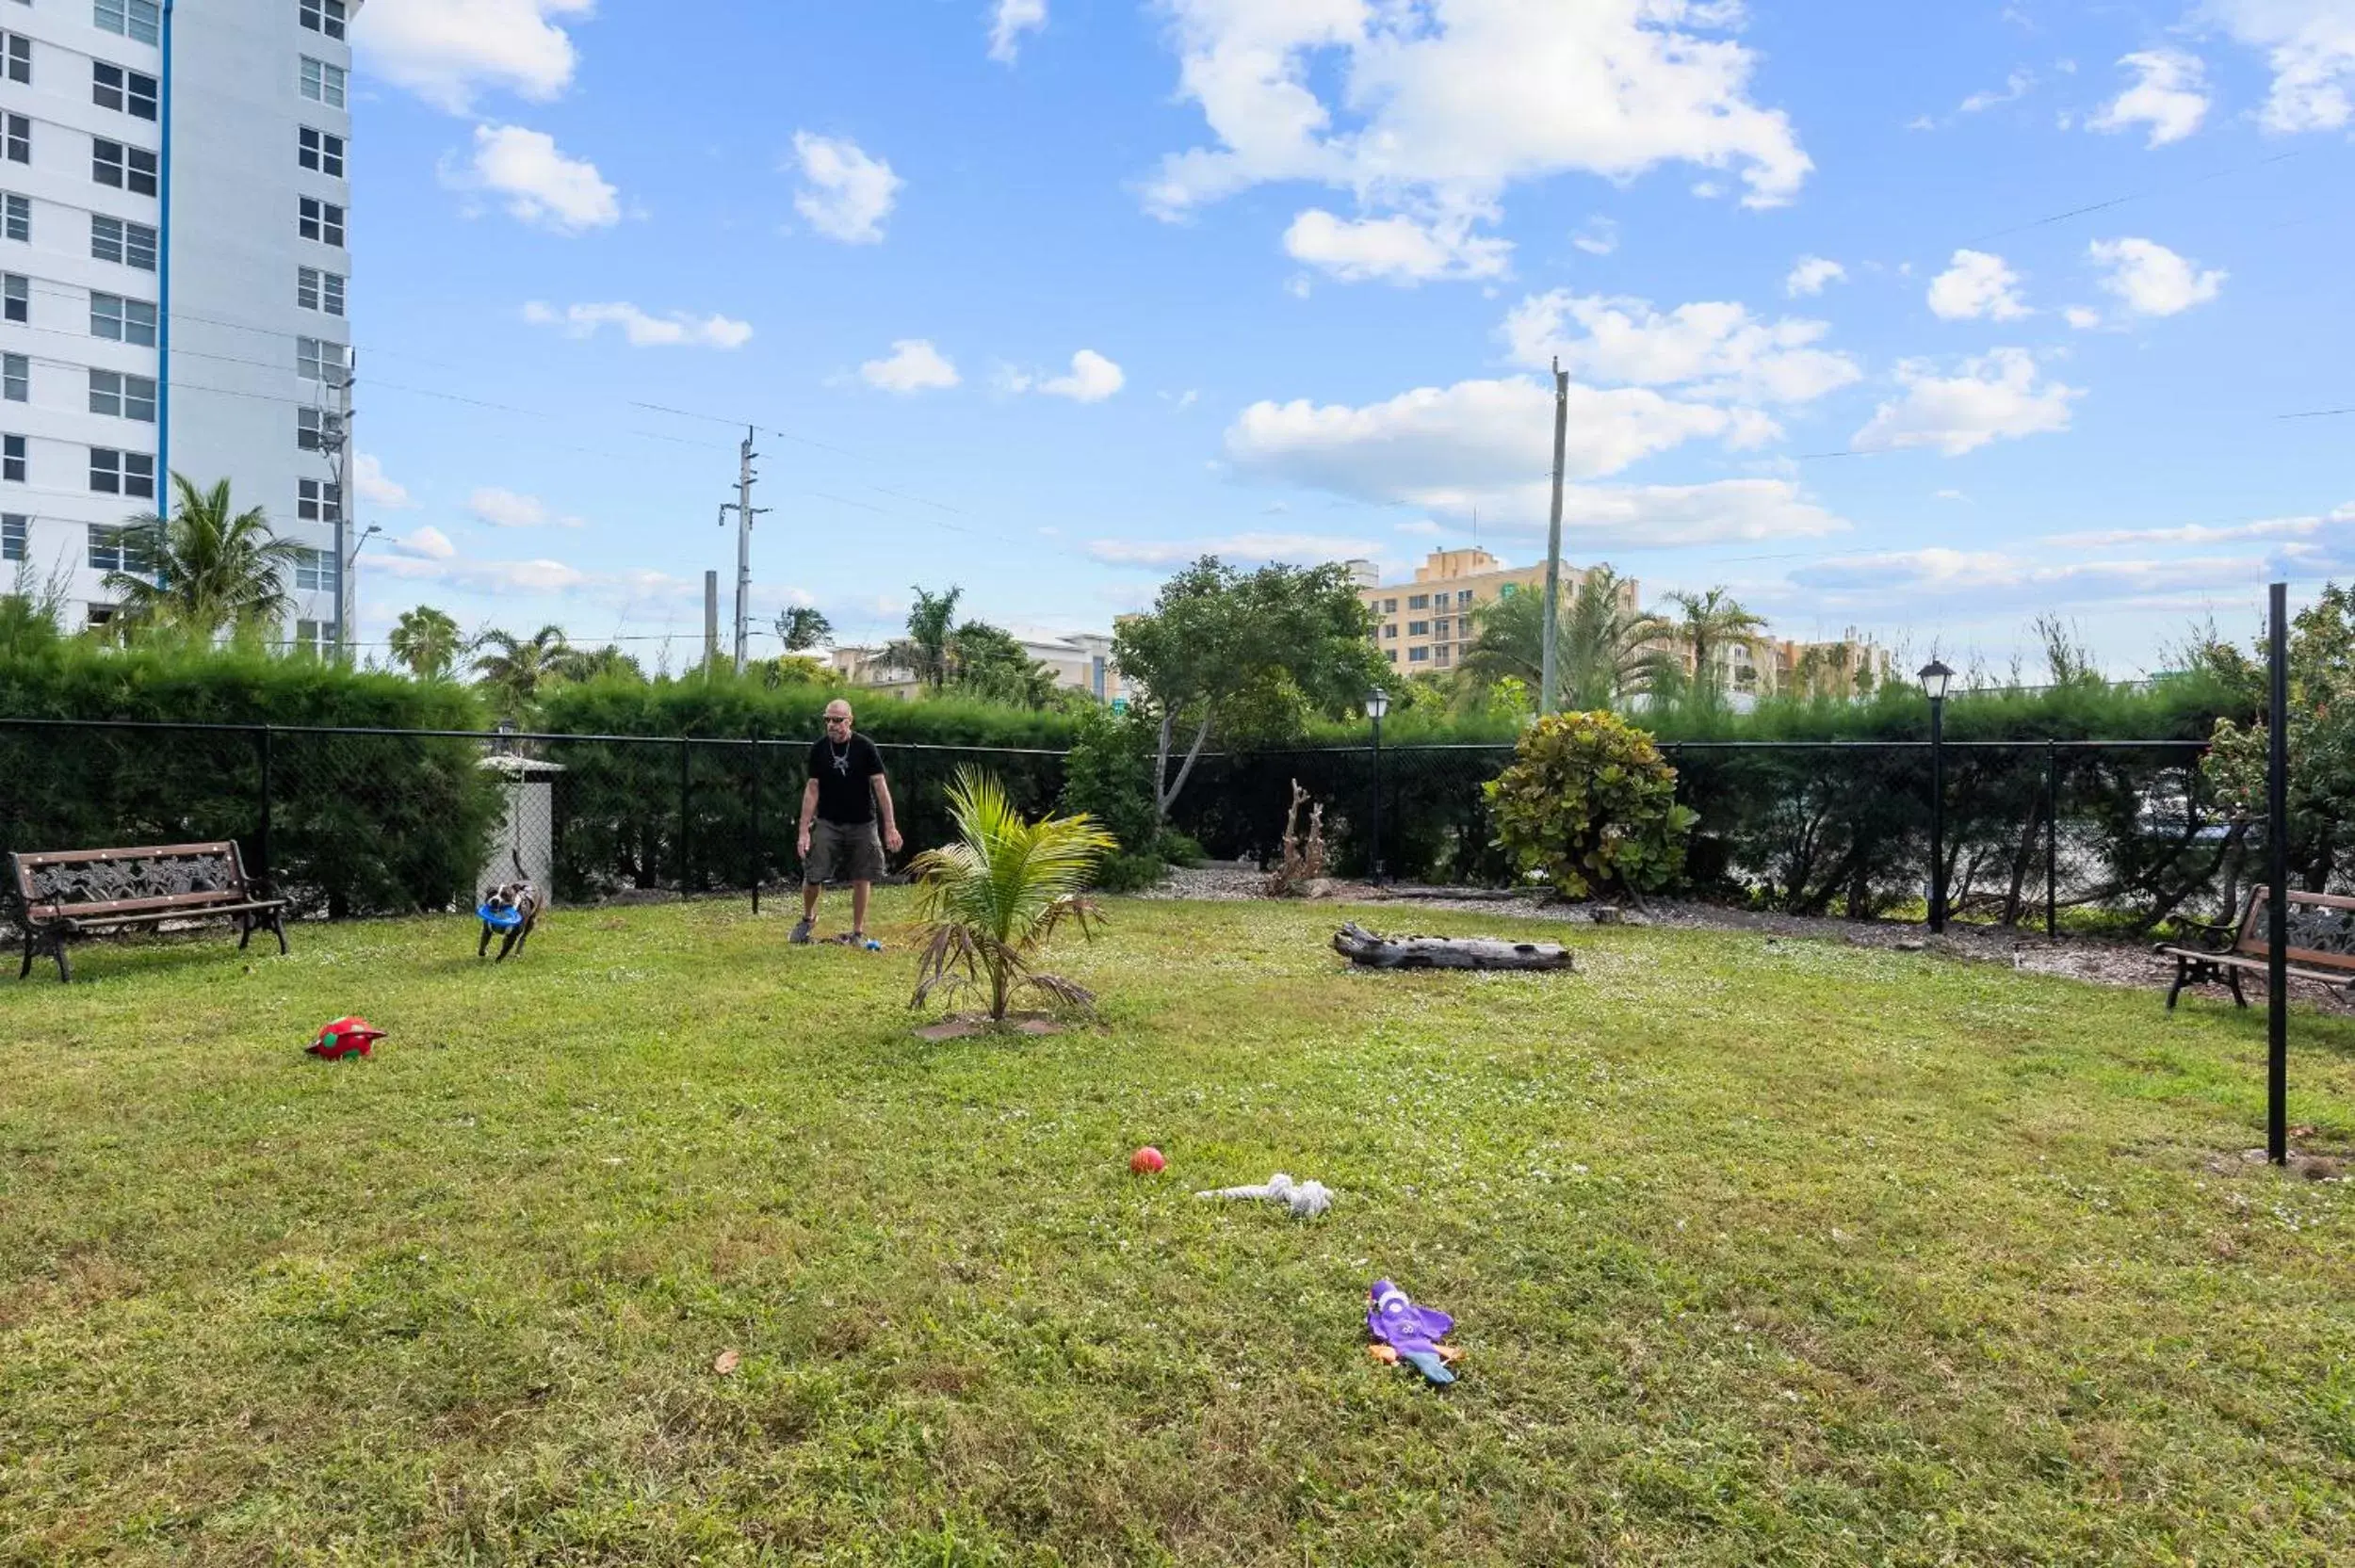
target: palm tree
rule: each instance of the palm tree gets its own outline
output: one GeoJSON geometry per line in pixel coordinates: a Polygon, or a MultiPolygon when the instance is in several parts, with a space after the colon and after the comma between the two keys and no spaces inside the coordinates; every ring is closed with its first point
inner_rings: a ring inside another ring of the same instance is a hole
{"type": "Polygon", "coordinates": [[[954,671],[954,613],[963,590],[955,585],[937,596],[918,586],[914,590],[918,599],[907,617],[907,638],[892,641],[885,650],[885,661],[891,665],[908,670],[914,678],[936,691],[946,685],[954,671]]]}
{"type": "Polygon", "coordinates": [[[813,606],[790,606],[776,618],[775,628],[788,654],[802,654],[829,643],[834,634],[834,628],[828,618],[813,606]]]}
{"type": "MultiPolygon", "coordinates": [[[[1630,607],[1623,579],[1606,564],[1587,571],[1567,601],[1557,630],[1557,690],[1562,705],[1578,710],[1606,709],[1624,697],[1650,688],[1666,659],[1660,646],[1669,631],[1665,622],[1630,607]]],[[[1534,690],[1541,688],[1544,593],[1520,591],[1474,611],[1476,635],[1465,650],[1458,666],[1476,679],[1492,684],[1510,677],[1534,690]]]]}
{"type": "Polygon", "coordinates": [[[388,639],[389,653],[417,679],[430,681],[447,677],[463,643],[457,622],[444,611],[422,605],[400,615],[388,639]]]}
{"type": "Polygon", "coordinates": [[[128,520],[129,542],[141,571],[109,571],[102,585],[118,597],[122,618],[136,624],[174,626],[203,641],[226,629],[244,631],[278,626],[292,606],[285,579],[305,547],[274,535],[261,508],[233,513],[230,483],[224,478],[204,492],[177,472],[171,478],[176,503],[169,518],[150,512],[128,520]]]}
{"type": "Polygon", "coordinates": [[[1712,588],[1701,593],[1673,592],[1667,598],[1679,612],[1674,622],[1675,635],[1691,657],[1692,691],[1700,706],[1713,705],[1720,691],[1715,662],[1719,651],[1731,645],[1755,649],[1769,627],[1765,620],[1743,606],[1724,588],[1712,588]]]}
{"type": "Polygon", "coordinates": [[[475,650],[492,649],[476,659],[473,669],[506,717],[513,717],[531,706],[544,686],[560,678],[558,661],[572,652],[560,626],[545,625],[530,639],[520,640],[504,631],[493,630],[483,633],[472,645],[475,650]]]}
{"type": "Polygon", "coordinates": [[[1012,994],[1026,986],[1069,1005],[1087,1006],[1095,999],[1082,986],[1032,968],[1032,960],[1063,920],[1075,920],[1083,931],[1099,909],[1083,896],[1101,857],[1118,847],[1086,814],[1025,823],[995,779],[961,769],[948,796],[958,841],[918,856],[912,865],[926,938],[911,1007],[920,1007],[934,990],[988,989],[990,1020],[1003,1021],[1012,994]]]}

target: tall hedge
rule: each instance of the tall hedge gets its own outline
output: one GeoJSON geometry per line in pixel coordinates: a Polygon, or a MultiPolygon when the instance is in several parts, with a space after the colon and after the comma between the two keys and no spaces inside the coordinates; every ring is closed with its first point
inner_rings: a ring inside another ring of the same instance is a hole
{"type": "MultiPolygon", "coordinates": [[[[464,739],[287,735],[269,739],[268,836],[263,837],[264,746],[253,734],[176,729],[67,730],[0,723],[0,852],[233,838],[301,913],[393,913],[464,903],[500,808],[496,784],[479,770],[480,744],[464,739]]],[[[199,724],[478,730],[483,710],[469,690],[249,651],[100,650],[73,640],[0,656],[0,719],[82,719],[199,724]]]]}

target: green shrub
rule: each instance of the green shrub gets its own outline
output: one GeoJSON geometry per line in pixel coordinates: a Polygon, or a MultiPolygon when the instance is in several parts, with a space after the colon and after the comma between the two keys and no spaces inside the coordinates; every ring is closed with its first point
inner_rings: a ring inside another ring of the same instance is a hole
{"type": "Polygon", "coordinates": [[[1668,887],[1681,874],[1696,813],[1675,802],[1677,771],[1665,761],[1650,736],[1606,712],[1561,714],[1539,721],[1525,732],[1512,766],[1485,788],[1493,808],[1501,843],[1523,873],[1542,873],[1564,897],[1583,897],[1596,892],[1641,894],[1668,887]]]}
{"type": "Polygon", "coordinates": [[[1164,829],[1156,840],[1156,853],[1159,859],[1169,865],[1191,868],[1201,865],[1207,857],[1204,847],[1190,835],[1174,829],[1164,829]]]}
{"type": "Polygon", "coordinates": [[[1159,855],[1120,853],[1107,856],[1096,866],[1092,881],[1095,890],[1110,894],[1126,894],[1143,891],[1157,885],[1166,875],[1166,867],[1159,855]]]}
{"type": "Polygon", "coordinates": [[[1152,728],[1137,716],[1098,712],[1082,719],[1066,760],[1060,808],[1064,814],[1086,814],[1114,835],[1126,854],[1150,858],[1158,849],[1163,831],[1156,810],[1152,780],[1154,752],[1152,728]]]}

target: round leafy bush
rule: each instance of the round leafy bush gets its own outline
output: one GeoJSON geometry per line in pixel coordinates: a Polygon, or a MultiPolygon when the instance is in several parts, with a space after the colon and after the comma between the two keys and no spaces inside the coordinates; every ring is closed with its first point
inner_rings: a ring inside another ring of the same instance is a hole
{"type": "Polygon", "coordinates": [[[1541,874],[1566,897],[1657,891],[1671,885],[1682,872],[1688,837],[1698,816],[1675,801],[1676,770],[1665,762],[1649,736],[1607,712],[1565,713],[1539,720],[1523,733],[1514,764],[1485,786],[1502,848],[1523,874],[1541,874]]]}

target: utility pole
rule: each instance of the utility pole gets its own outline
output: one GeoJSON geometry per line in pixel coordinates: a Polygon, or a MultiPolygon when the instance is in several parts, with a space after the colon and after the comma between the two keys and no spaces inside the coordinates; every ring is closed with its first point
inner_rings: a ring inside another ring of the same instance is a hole
{"type": "Polygon", "coordinates": [[[1556,358],[1553,364],[1556,396],[1551,499],[1542,630],[1540,715],[1549,717],[1557,711],[1557,654],[1562,527],[1566,459],[1568,378],[1556,358]]]}
{"type": "Polygon", "coordinates": [[[721,523],[724,526],[728,510],[738,513],[738,562],[734,626],[734,669],[739,676],[747,667],[749,596],[751,585],[750,540],[754,518],[771,509],[752,507],[752,493],[756,476],[752,465],[758,455],[754,449],[754,428],[749,427],[739,450],[739,471],[737,502],[721,506],[721,523]]]}
{"type": "Polygon", "coordinates": [[[349,392],[356,380],[356,351],[349,350],[349,357],[338,369],[327,372],[315,397],[317,448],[330,466],[333,502],[332,558],[334,610],[332,623],[333,657],[339,663],[348,657],[349,573],[366,535],[347,553],[346,544],[354,522],[349,478],[351,423],[355,413],[349,392]]]}
{"type": "MultiPolygon", "coordinates": [[[[705,626],[704,669],[706,679],[716,664],[719,651],[719,574],[715,569],[705,572],[705,626]]],[[[724,509],[722,520],[724,526],[724,509]]]]}

